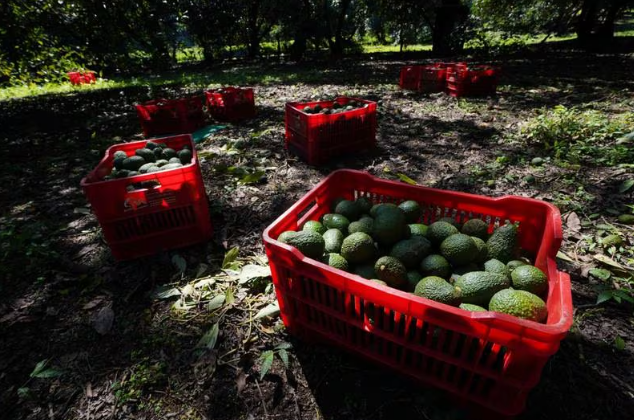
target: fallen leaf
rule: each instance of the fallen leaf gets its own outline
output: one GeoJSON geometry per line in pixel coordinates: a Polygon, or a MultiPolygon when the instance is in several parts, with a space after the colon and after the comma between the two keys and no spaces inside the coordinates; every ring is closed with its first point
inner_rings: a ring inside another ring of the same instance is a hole
{"type": "Polygon", "coordinates": [[[574,262],[571,258],[561,251],[558,251],[556,258],[560,259],[561,260],[573,263],[574,262]]]}
{"type": "Polygon", "coordinates": [[[236,381],[237,389],[237,393],[239,394],[243,391],[246,386],[247,375],[246,375],[242,369],[239,369],[237,375],[236,381]]]}
{"type": "Polygon", "coordinates": [[[266,266],[262,266],[250,264],[243,267],[240,273],[239,278],[239,283],[243,284],[255,278],[267,277],[271,276],[271,272],[270,267],[266,266]]]}
{"type": "Polygon", "coordinates": [[[277,302],[273,303],[275,304],[270,304],[265,307],[258,312],[254,318],[254,320],[256,320],[265,317],[275,316],[279,315],[280,311],[280,309],[277,302]]]}
{"type": "Polygon", "coordinates": [[[581,222],[578,216],[575,212],[571,212],[568,216],[566,220],[566,224],[569,229],[573,231],[577,232],[581,230],[581,222]]]}
{"type": "Polygon", "coordinates": [[[629,179],[624,181],[619,185],[618,189],[619,193],[623,193],[626,192],[634,186],[634,179],[629,179]]]}
{"type": "Polygon", "coordinates": [[[151,295],[151,298],[155,300],[161,300],[176,296],[180,296],[181,294],[180,290],[176,288],[168,286],[160,286],[154,290],[151,295]]]}
{"type": "Polygon", "coordinates": [[[92,318],[91,323],[93,327],[99,334],[104,335],[108,333],[111,329],[113,324],[114,318],[114,312],[110,306],[106,306],[97,312],[92,318]]]}
{"type": "Polygon", "coordinates": [[[199,349],[204,348],[209,349],[213,349],[216,344],[219,332],[219,324],[215,323],[210,329],[210,330],[206,332],[197,344],[195,348],[199,349]]]}
{"type": "Polygon", "coordinates": [[[104,301],[105,297],[103,296],[97,296],[92,300],[84,305],[81,309],[88,310],[92,309],[98,306],[104,301]]]}
{"type": "Polygon", "coordinates": [[[611,277],[612,273],[609,271],[605,269],[601,269],[593,268],[594,269],[590,269],[588,273],[592,276],[601,280],[606,281],[611,277]]]}
{"type": "Polygon", "coordinates": [[[208,303],[207,308],[208,310],[212,311],[217,309],[223,306],[224,302],[225,304],[226,296],[222,294],[216,296],[208,303]]]}

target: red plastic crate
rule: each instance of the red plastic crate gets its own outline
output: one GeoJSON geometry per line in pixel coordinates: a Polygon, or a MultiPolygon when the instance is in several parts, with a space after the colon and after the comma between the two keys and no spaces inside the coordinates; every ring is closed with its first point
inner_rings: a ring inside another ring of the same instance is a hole
{"type": "Polygon", "coordinates": [[[301,103],[294,102],[286,104],[285,122],[286,126],[286,140],[285,145],[288,150],[306,161],[311,165],[318,165],[324,163],[330,158],[344,154],[376,147],[376,129],[377,123],[376,102],[355,98],[340,97],[332,101],[321,101],[301,103]],[[307,106],[313,107],[318,104],[323,107],[332,107],[335,101],[344,106],[351,101],[367,104],[367,106],[342,113],[334,114],[308,114],[302,111],[307,106]]]}
{"type": "Polygon", "coordinates": [[[208,240],[212,233],[207,198],[193,141],[190,134],[151,140],[157,143],[163,143],[178,151],[188,144],[194,153],[191,163],[175,169],[159,172],[144,174],[121,179],[103,180],[112,170],[114,153],[120,150],[125,151],[129,156],[134,154],[136,149],[142,148],[147,142],[140,141],[114,145],[107,150],[105,156],[93,171],[81,181],[81,185],[94,213],[102,228],[105,238],[117,260],[126,260],[153,254],[165,250],[186,246],[208,240]]]}
{"type": "Polygon", "coordinates": [[[416,186],[380,179],[359,171],[339,170],[328,176],[267,228],[263,236],[283,321],[290,333],[308,339],[321,339],[428,384],[453,393],[461,401],[474,402],[487,409],[511,417],[522,411],[529,391],[538,383],[542,369],[550,356],[556,352],[572,323],[572,301],[569,275],[557,270],[555,256],[562,241],[561,218],[557,208],[545,202],[513,196],[493,198],[416,186]],[[364,195],[375,203],[386,202],[399,203],[407,199],[417,200],[425,211],[420,221],[427,224],[447,215],[461,222],[478,217],[489,223],[490,231],[507,219],[519,223],[520,245],[535,256],[535,265],[547,273],[549,284],[547,303],[549,315],[545,324],[520,319],[509,315],[490,312],[469,312],[380,285],[306,257],[294,248],[275,239],[284,231],[298,229],[306,220],[316,220],[330,211],[332,201],[338,197],[353,199],[364,195]]]}
{"type": "Polygon", "coordinates": [[[153,100],[135,106],[139,120],[143,130],[145,137],[157,135],[191,133],[205,125],[205,116],[203,110],[202,101],[200,97],[194,96],[194,97],[175,99],[170,100],[166,99],[153,100]]]}
{"type": "Polygon", "coordinates": [[[220,90],[209,91],[205,92],[207,106],[211,115],[217,120],[222,121],[234,122],[255,117],[255,111],[254,93],[252,88],[245,88],[227,87],[220,90]]]}
{"type": "Polygon", "coordinates": [[[443,63],[441,62],[429,65],[422,65],[406,66],[401,69],[399,85],[402,89],[413,90],[426,93],[443,92],[446,86],[446,68],[452,63],[443,63]]]}
{"type": "Polygon", "coordinates": [[[67,73],[69,77],[71,84],[76,85],[85,84],[96,83],[96,79],[95,72],[89,71],[84,72],[69,72],[67,73]]]}
{"type": "Polygon", "coordinates": [[[455,97],[474,96],[492,96],[496,94],[496,90],[499,79],[499,68],[487,65],[469,66],[465,63],[459,63],[448,68],[446,73],[447,81],[447,91],[450,95],[455,97]]]}

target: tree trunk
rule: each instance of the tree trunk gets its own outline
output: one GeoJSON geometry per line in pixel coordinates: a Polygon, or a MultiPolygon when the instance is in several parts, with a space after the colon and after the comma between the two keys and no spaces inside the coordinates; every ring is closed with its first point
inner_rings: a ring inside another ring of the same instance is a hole
{"type": "Polygon", "coordinates": [[[335,38],[334,42],[329,42],[332,55],[336,57],[343,55],[343,38],[342,34],[345,23],[346,14],[351,3],[351,0],[342,0],[340,7],[339,13],[335,29],[334,38],[335,38]]]}
{"type": "Polygon", "coordinates": [[[607,12],[605,20],[598,29],[597,33],[597,37],[602,41],[609,41],[614,38],[615,26],[615,22],[619,15],[625,7],[625,1],[621,0],[613,0],[607,12]]]}
{"type": "Polygon", "coordinates": [[[250,3],[249,12],[247,32],[248,32],[248,58],[254,58],[258,56],[259,52],[260,37],[258,21],[259,14],[261,1],[259,0],[255,0],[250,3]]]}
{"type": "Polygon", "coordinates": [[[593,28],[594,28],[597,18],[598,10],[598,0],[584,0],[583,2],[576,29],[577,37],[580,44],[584,45],[588,45],[592,39],[593,28]]]}
{"type": "Polygon", "coordinates": [[[464,25],[468,17],[469,9],[465,6],[461,4],[460,0],[443,0],[442,4],[436,10],[436,17],[432,31],[433,52],[438,55],[443,56],[453,55],[462,51],[464,42],[465,30],[464,25]]]}

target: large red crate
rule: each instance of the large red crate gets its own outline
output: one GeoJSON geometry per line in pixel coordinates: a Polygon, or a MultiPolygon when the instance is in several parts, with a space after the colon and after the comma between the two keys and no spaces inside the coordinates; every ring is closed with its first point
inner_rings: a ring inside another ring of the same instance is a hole
{"type": "Polygon", "coordinates": [[[91,71],[87,71],[83,72],[69,72],[67,73],[69,77],[71,84],[76,85],[96,83],[96,79],[95,72],[91,71]]]}
{"type": "Polygon", "coordinates": [[[139,120],[143,130],[145,137],[157,135],[191,133],[205,125],[205,116],[203,110],[202,101],[200,97],[194,96],[194,97],[175,99],[162,99],[149,101],[135,106],[139,120]]]}
{"type": "Polygon", "coordinates": [[[107,150],[105,156],[93,171],[81,181],[81,185],[94,213],[102,228],[104,236],[116,260],[127,260],[193,244],[208,240],[212,233],[207,198],[193,141],[190,134],[151,140],[157,143],[165,143],[168,147],[178,150],[189,144],[194,154],[191,163],[175,169],[139,175],[121,179],[103,180],[112,170],[114,152],[122,150],[129,156],[134,154],[136,149],[142,148],[147,142],[140,141],[114,145],[107,150]]]}
{"type": "Polygon", "coordinates": [[[555,257],[562,240],[561,218],[557,208],[542,201],[512,196],[493,198],[416,186],[380,179],[359,171],[339,170],[328,176],[268,227],[263,235],[283,322],[291,333],[307,339],[318,338],[433,386],[452,392],[462,401],[475,402],[481,407],[506,415],[515,415],[523,410],[528,393],[538,382],[545,363],[557,350],[572,323],[570,276],[557,270],[555,257]],[[523,249],[535,255],[535,265],[547,273],[549,284],[547,300],[548,318],[545,324],[520,319],[509,315],[490,312],[469,312],[374,283],[304,256],[296,249],[275,239],[285,230],[298,230],[307,220],[316,220],[330,211],[333,200],[338,197],[353,199],[365,195],[374,203],[386,202],[399,203],[407,199],[417,200],[425,211],[420,221],[427,224],[447,215],[461,222],[478,217],[489,223],[490,231],[506,220],[519,223],[520,243],[523,249]]]}
{"type": "Polygon", "coordinates": [[[500,69],[495,67],[486,65],[470,66],[464,63],[459,63],[448,67],[446,73],[447,91],[450,95],[455,97],[474,96],[492,96],[496,94],[496,90],[499,79],[500,69]]]}
{"type": "Polygon", "coordinates": [[[207,91],[205,93],[207,106],[210,113],[214,118],[220,121],[224,121],[233,122],[251,118],[255,116],[256,111],[254,97],[254,93],[252,88],[246,88],[226,87],[219,90],[207,91]]]}
{"type": "Polygon", "coordinates": [[[428,93],[443,92],[446,86],[446,72],[447,66],[451,64],[443,62],[427,65],[415,65],[402,67],[400,72],[399,85],[401,89],[412,90],[428,93]]]}
{"type": "Polygon", "coordinates": [[[356,98],[340,97],[332,101],[321,101],[301,103],[294,102],[286,104],[285,122],[286,126],[286,140],[285,145],[288,150],[306,161],[311,165],[318,165],[324,163],[332,157],[376,147],[376,129],[377,123],[376,102],[356,98]],[[342,113],[334,114],[308,114],[302,111],[307,106],[313,107],[318,104],[323,107],[332,107],[335,102],[343,106],[352,101],[365,104],[366,106],[342,113]]]}

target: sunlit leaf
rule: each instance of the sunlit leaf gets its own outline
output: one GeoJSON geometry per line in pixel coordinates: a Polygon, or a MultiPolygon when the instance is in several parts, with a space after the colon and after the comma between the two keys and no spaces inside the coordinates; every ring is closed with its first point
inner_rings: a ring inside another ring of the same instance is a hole
{"type": "Polygon", "coordinates": [[[175,287],[165,286],[160,286],[155,289],[151,294],[151,298],[155,300],[163,300],[172,297],[181,295],[181,291],[175,287]]]}
{"type": "Polygon", "coordinates": [[[406,175],[401,173],[396,174],[401,181],[411,185],[417,185],[417,184],[414,180],[410,178],[406,175]]]}
{"type": "Polygon", "coordinates": [[[265,307],[258,312],[254,318],[254,320],[256,320],[265,317],[277,316],[280,312],[280,309],[277,302],[273,303],[275,304],[270,304],[265,307]]]}
{"type": "Polygon", "coordinates": [[[606,281],[611,277],[612,273],[609,271],[605,269],[600,269],[594,268],[589,270],[589,274],[601,280],[606,281]]]}
{"type": "Polygon", "coordinates": [[[260,170],[245,175],[240,179],[239,183],[244,184],[249,184],[259,182],[265,174],[265,172],[260,170]]]}
{"type": "Polygon", "coordinates": [[[270,267],[251,264],[247,264],[249,265],[244,266],[241,271],[239,277],[239,283],[243,284],[255,278],[258,278],[271,276],[271,272],[270,267]]]}
{"type": "Polygon", "coordinates": [[[212,311],[222,307],[225,302],[226,298],[223,294],[215,296],[208,304],[207,307],[208,310],[212,311]]]}
{"type": "Polygon", "coordinates": [[[230,288],[228,288],[225,294],[225,300],[227,305],[229,305],[233,304],[235,300],[233,292],[234,291],[230,288]]]}
{"type": "Polygon", "coordinates": [[[230,269],[231,264],[237,259],[239,252],[239,247],[235,247],[226,252],[226,253],[223,260],[222,267],[224,269],[230,269]]]}

